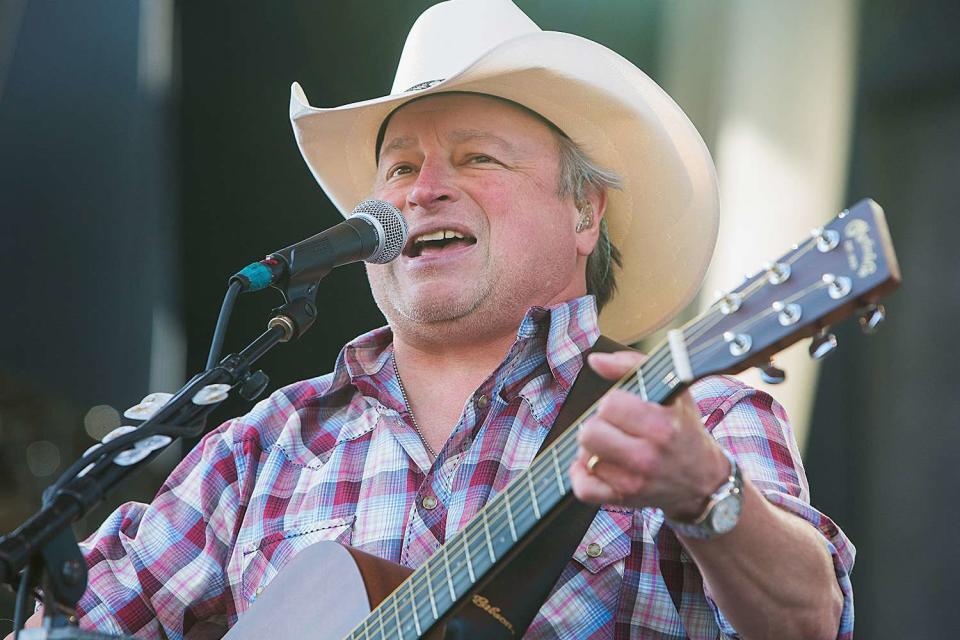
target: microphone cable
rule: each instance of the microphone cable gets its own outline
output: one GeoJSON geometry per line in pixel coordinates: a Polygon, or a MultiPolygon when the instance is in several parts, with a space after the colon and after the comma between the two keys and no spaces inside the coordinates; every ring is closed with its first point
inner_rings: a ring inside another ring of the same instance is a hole
{"type": "Polygon", "coordinates": [[[232,279],[226,292],[219,314],[215,328],[205,368],[208,371],[215,367],[219,361],[226,335],[229,319],[231,315],[237,298],[242,288],[242,283],[238,280],[232,279]]]}

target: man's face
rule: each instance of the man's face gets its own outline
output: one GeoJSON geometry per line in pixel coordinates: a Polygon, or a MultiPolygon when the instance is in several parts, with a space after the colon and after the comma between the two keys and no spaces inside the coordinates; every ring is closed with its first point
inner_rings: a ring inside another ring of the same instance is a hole
{"type": "Polygon", "coordinates": [[[402,256],[387,265],[366,265],[375,299],[394,329],[419,331],[455,326],[471,331],[515,329],[529,306],[551,304],[584,294],[583,261],[575,228],[577,213],[571,198],[558,198],[558,151],[553,132],[537,118],[505,102],[483,96],[441,95],[418,100],[397,110],[387,125],[380,155],[373,197],[391,202],[403,212],[411,232],[402,256]]]}

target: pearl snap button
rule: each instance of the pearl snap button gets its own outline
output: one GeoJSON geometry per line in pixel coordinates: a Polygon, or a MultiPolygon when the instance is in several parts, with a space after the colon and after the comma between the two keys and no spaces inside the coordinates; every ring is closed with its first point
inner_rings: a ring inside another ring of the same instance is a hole
{"type": "Polygon", "coordinates": [[[429,495],[424,497],[422,501],[422,506],[428,510],[432,510],[437,507],[438,503],[437,499],[433,495],[429,495]]]}
{"type": "Polygon", "coordinates": [[[481,394],[476,401],[478,408],[483,409],[487,407],[489,403],[489,399],[487,395],[481,394]]]}
{"type": "Polygon", "coordinates": [[[598,557],[602,554],[603,548],[600,544],[596,543],[589,543],[586,549],[586,553],[589,557],[594,558],[598,557]]]}

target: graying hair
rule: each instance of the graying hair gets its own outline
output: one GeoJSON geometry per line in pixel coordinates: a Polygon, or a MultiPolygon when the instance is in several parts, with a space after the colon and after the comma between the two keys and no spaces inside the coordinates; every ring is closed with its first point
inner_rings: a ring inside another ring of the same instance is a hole
{"type": "MultiPolygon", "coordinates": [[[[622,189],[623,179],[619,174],[601,166],[591,159],[587,153],[572,140],[562,133],[557,132],[559,159],[558,195],[562,198],[572,196],[578,209],[586,205],[589,194],[614,189],[622,189]]],[[[616,268],[622,267],[621,253],[610,239],[606,219],[600,219],[599,237],[596,247],[587,260],[586,271],[587,292],[595,296],[598,310],[602,309],[613,296],[616,290],[616,268]]]]}

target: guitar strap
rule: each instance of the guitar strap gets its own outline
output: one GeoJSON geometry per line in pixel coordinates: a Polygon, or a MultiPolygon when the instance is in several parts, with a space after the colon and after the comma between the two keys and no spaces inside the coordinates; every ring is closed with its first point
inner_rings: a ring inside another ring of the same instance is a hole
{"type": "MultiPolygon", "coordinates": [[[[571,492],[499,563],[499,567],[478,583],[446,621],[445,631],[441,637],[447,640],[458,640],[470,638],[518,638],[522,636],[551,592],[597,514],[600,507],[579,502],[571,492]]],[[[604,336],[600,336],[594,345],[583,354],[584,363],[559,413],[538,452],[538,457],[616,382],[599,377],[585,362],[590,352],[611,352],[630,349],[604,336]]]]}

